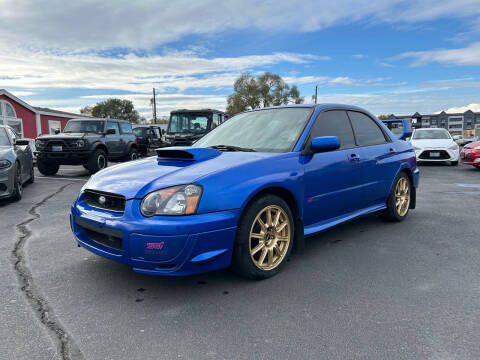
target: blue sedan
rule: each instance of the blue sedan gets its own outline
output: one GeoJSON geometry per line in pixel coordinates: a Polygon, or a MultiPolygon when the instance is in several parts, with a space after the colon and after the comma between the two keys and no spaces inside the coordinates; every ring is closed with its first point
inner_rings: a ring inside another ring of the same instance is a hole
{"type": "Polygon", "coordinates": [[[188,275],[230,267],[236,272],[251,279],[269,278],[279,272],[292,252],[302,253],[305,237],[365,214],[378,213],[390,221],[402,221],[415,206],[419,174],[412,145],[391,133],[388,128],[373,115],[359,107],[331,104],[286,106],[249,111],[235,116],[200,139],[191,147],[174,147],[158,149],[157,156],[109,167],[91,177],[72,206],[70,223],[78,245],[103,257],[129,265],[138,273],[156,275],[188,275]]]}

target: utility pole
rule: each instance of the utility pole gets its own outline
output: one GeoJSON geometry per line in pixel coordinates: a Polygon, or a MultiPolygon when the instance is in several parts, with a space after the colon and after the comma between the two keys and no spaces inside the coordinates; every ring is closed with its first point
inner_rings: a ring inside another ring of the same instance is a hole
{"type": "Polygon", "coordinates": [[[315,104],[317,104],[317,95],[318,85],[316,85],[315,88],[315,104]]]}
{"type": "Polygon", "coordinates": [[[153,104],[154,114],[153,112],[154,121],[155,125],[157,123],[157,119],[156,106],[156,97],[155,88],[153,88],[153,104]]]}

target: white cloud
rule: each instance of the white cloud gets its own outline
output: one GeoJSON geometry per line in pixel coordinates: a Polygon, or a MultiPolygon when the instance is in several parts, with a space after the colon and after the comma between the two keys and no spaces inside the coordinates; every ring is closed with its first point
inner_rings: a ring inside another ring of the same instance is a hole
{"type": "Polygon", "coordinates": [[[424,51],[406,52],[396,57],[396,59],[400,59],[409,58],[414,59],[411,65],[414,66],[419,66],[434,62],[451,65],[465,65],[476,66],[480,65],[480,42],[476,42],[464,48],[450,49],[437,49],[424,51]]]}
{"type": "Polygon", "coordinates": [[[3,0],[0,33],[2,44],[20,43],[33,48],[75,52],[94,49],[105,49],[117,47],[127,48],[148,49],[180,39],[187,35],[210,35],[229,30],[254,30],[276,32],[290,31],[301,32],[317,31],[334,25],[358,22],[370,24],[385,23],[412,23],[440,18],[474,17],[480,14],[480,7],[477,0],[428,0],[416,1],[394,0],[356,0],[353,7],[351,0],[339,0],[319,3],[315,1],[268,0],[264,1],[249,0],[237,1],[208,0],[192,2],[191,0],[142,0],[134,1],[128,0],[106,1],[87,0],[79,1],[49,0],[3,0]]]}
{"type": "Polygon", "coordinates": [[[363,59],[368,58],[368,55],[362,54],[354,54],[351,56],[355,59],[363,59]]]}
{"type": "Polygon", "coordinates": [[[471,103],[473,104],[465,105],[467,106],[453,107],[446,110],[444,111],[447,113],[462,113],[467,111],[470,110],[474,112],[480,112],[480,104],[476,103],[471,103]]]}
{"type": "Polygon", "coordinates": [[[140,57],[133,54],[129,54],[122,57],[108,58],[95,55],[64,55],[31,53],[25,50],[16,49],[7,53],[0,53],[0,87],[12,87],[33,89],[38,88],[68,88],[113,89],[134,92],[143,92],[148,91],[154,86],[161,91],[171,88],[175,88],[182,91],[188,88],[203,88],[231,86],[235,78],[241,72],[260,67],[264,68],[281,63],[303,64],[320,59],[310,54],[276,53],[264,55],[254,55],[231,58],[206,58],[188,54],[178,53],[140,57]]]}

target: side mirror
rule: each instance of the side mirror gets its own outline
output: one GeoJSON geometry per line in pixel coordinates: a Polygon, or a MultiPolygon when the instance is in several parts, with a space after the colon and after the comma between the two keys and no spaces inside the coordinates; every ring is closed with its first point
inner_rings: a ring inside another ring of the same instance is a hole
{"type": "Polygon", "coordinates": [[[115,129],[107,129],[105,133],[105,135],[115,135],[116,133],[115,129]]]}
{"type": "Polygon", "coordinates": [[[389,120],[384,120],[382,121],[390,130],[394,123],[401,123],[402,125],[402,132],[400,136],[398,136],[398,139],[408,141],[412,134],[412,127],[411,123],[409,119],[393,119],[389,120]]]}
{"type": "Polygon", "coordinates": [[[23,139],[19,139],[15,141],[15,145],[22,146],[30,145],[29,144],[29,140],[23,139]]]}
{"type": "Polygon", "coordinates": [[[336,136],[325,136],[321,137],[317,137],[312,140],[310,149],[314,153],[316,153],[330,151],[338,149],[340,147],[340,143],[338,137],[336,136]]]}
{"type": "Polygon", "coordinates": [[[55,135],[60,133],[60,130],[58,129],[57,128],[54,132],[55,135]]]}
{"type": "Polygon", "coordinates": [[[165,133],[165,129],[161,129],[161,134],[164,135],[165,133]]]}

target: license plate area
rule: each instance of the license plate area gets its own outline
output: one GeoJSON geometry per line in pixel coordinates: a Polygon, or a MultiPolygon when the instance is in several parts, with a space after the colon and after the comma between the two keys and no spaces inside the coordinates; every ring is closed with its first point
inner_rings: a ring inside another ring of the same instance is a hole
{"type": "Polygon", "coordinates": [[[430,152],[430,157],[434,158],[438,158],[440,157],[440,153],[438,152],[430,152]]]}
{"type": "Polygon", "coordinates": [[[59,145],[54,145],[50,148],[52,148],[52,151],[57,152],[59,152],[63,151],[63,147],[59,145]]]}

